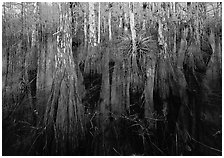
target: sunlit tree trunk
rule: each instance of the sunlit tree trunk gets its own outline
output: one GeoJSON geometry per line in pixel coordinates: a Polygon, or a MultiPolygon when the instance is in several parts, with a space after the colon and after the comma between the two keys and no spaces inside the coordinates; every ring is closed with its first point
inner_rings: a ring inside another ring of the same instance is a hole
{"type": "Polygon", "coordinates": [[[109,3],[108,9],[109,9],[108,21],[109,33],[109,41],[113,40],[112,39],[112,34],[111,21],[111,9],[112,5],[111,7],[112,3],[109,3]]]}
{"type": "Polygon", "coordinates": [[[86,73],[90,73],[93,69],[94,72],[98,63],[94,62],[93,61],[96,56],[96,54],[95,54],[97,47],[96,49],[97,44],[96,31],[95,14],[94,7],[95,3],[93,2],[88,2],[89,8],[88,6],[89,13],[89,17],[88,24],[89,22],[88,33],[88,41],[87,56],[85,62],[85,66],[84,70],[86,73]]]}
{"type": "Polygon", "coordinates": [[[98,16],[98,44],[100,44],[100,40],[102,39],[100,37],[101,33],[100,35],[101,29],[101,14],[100,10],[101,10],[100,6],[101,6],[99,1],[98,5],[99,3],[98,16]]]}
{"type": "MultiPolygon", "coordinates": [[[[126,94],[125,98],[126,102],[125,101],[126,106],[125,107],[129,114],[130,112],[130,91],[131,81],[134,81],[137,73],[137,67],[136,56],[137,52],[136,47],[136,33],[135,29],[134,12],[134,4],[130,2],[129,3],[129,13],[130,21],[129,21],[131,32],[131,38],[132,46],[131,53],[129,59],[125,60],[124,65],[125,63],[124,68],[127,69],[126,76],[125,75],[126,83],[126,94]]],[[[125,14],[125,19],[126,23],[125,32],[129,31],[127,29],[127,27],[128,23],[126,13],[125,14]]]]}
{"type": "MultiPolygon", "coordinates": [[[[161,72],[160,73],[161,81],[160,90],[159,90],[161,94],[159,95],[162,97],[163,103],[163,115],[166,116],[167,114],[167,102],[165,100],[167,99],[167,95],[169,90],[167,89],[169,89],[166,84],[167,84],[166,82],[168,75],[167,77],[168,72],[165,72],[167,68],[167,61],[168,57],[167,50],[168,52],[168,47],[165,35],[167,30],[166,30],[167,28],[165,22],[163,18],[159,18],[158,21],[158,41],[161,48],[160,51],[160,67],[161,72]],[[165,88],[165,90],[164,91],[161,89],[165,88]]],[[[163,5],[165,5],[165,3],[160,3],[161,7],[160,11],[161,11],[163,15],[165,11],[164,10],[162,6],[163,5]]]]}
{"type": "Polygon", "coordinates": [[[124,13],[124,32],[127,33],[128,31],[128,19],[127,14],[124,9],[123,7],[124,13]]]}
{"type": "Polygon", "coordinates": [[[85,11],[84,12],[84,44],[86,49],[87,47],[87,41],[88,43],[87,34],[87,15],[85,11]]]}
{"type": "Polygon", "coordinates": [[[94,4],[94,2],[89,2],[89,41],[91,46],[96,46],[97,41],[96,40],[96,32],[95,19],[94,4]]]}
{"type": "Polygon", "coordinates": [[[132,47],[134,53],[136,50],[136,33],[135,28],[134,13],[134,4],[131,2],[129,2],[129,9],[130,13],[129,11],[130,17],[130,25],[132,37],[132,47]]]}
{"type": "MultiPolygon", "coordinates": [[[[122,11],[122,15],[119,16],[119,29],[121,30],[123,27],[123,11],[122,11]]],[[[122,10],[122,6],[120,3],[120,10],[122,10]]]]}
{"type": "Polygon", "coordinates": [[[83,117],[84,111],[83,106],[78,98],[80,94],[78,90],[77,65],[75,63],[72,52],[72,40],[71,31],[72,33],[71,24],[71,11],[68,3],[60,3],[59,6],[60,13],[59,26],[59,33],[57,36],[57,51],[55,54],[56,63],[55,61],[55,69],[54,78],[48,103],[45,115],[45,125],[47,129],[46,141],[47,151],[55,154],[68,154],[73,152],[78,145],[84,134],[83,121],[83,117]]]}

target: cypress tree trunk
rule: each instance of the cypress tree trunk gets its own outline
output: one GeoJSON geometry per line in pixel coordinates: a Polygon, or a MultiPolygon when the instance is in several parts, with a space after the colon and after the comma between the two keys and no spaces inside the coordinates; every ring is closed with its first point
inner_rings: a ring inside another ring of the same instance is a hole
{"type": "MultiPolygon", "coordinates": [[[[169,93],[169,88],[167,84],[168,84],[167,79],[168,81],[168,73],[170,73],[166,70],[169,70],[167,63],[168,61],[169,55],[168,57],[167,51],[168,47],[167,42],[165,38],[167,38],[163,35],[166,34],[167,28],[164,23],[166,23],[160,19],[158,21],[158,41],[160,46],[159,59],[160,57],[159,65],[158,69],[159,67],[158,73],[160,82],[159,89],[158,89],[163,103],[162,107],[163,115],[166,116],[167,112],[167,104],[166,100],[169,93]]],[[[164,13],[164,10],[159,10],[164,13]]],[[[162,7],[162,4],[161,5],[162,7]]]]}
{"type": "MultiPolygon", "coordinates": [[[[108,145],[108,141],[107,137],[108,137],[110,131],[106,130],[110,122],[111,103],[111,90],[110,81],[109,64],[111,47],[111,43],[109,43],[108,48],[107,46],[106,51],[103,55],[102,66],[102,85],[101,98],[103,99],[101,104],[100,105],[100,115],[101,113],[100,122],[100,126],[102,133],[102,141],[100,145],[103,151],[102,152],[103,155],[106,155],[108,145]]],[[[109,37],[109,42],[111,42],[112,38],[111,25],[111,13],[110,9],[112,4],[109,3],[108,5],[109,13],[108,23],[109,37]]]]}
{"type": "MultiPolygon", "coordinates": [[[[155,92],[156,92],[155,96],[155,109],[157,113],[158,116],[164,119],[164,121],[157,122],[157,129],[159,141],[159,147],[163,149],[166,140],[166,136],[165,135],[167,131],[166,130],[166,124],[165,120],[167,120],[168,108],[168,99],[170,92],[170,86],[169,77],[171,70],[168,52],[168,46],[167,35],[168,33],[167,28],[167,24],[164,18],[159,18],[158,21],[158,35],[159,53],[157,59],[156,73],[156,77],[155,92]]],[[[165,16],[166,10],[166,5],[163,1],[161,4],[160,2],[158,6],[160,13],[161,11],[161,17],[165,16]]]]}
{"type": "Polygon", "coordinates": [[[22,62],[22,71],[21,78],[23,79],[25,76],[25,56],[26,58],[25,46],[24,31],[24,20],[25,22],[24,13],[24,4],[22,1],[21,6],[22,4],[21,13],[21,17],[22,25],[21,36],[20,34],[21,38],[20,39],[22,40],[21,44],[21,48],[22,62]]]}
{"type": "Polygon", "coordinates": [[[147,70],[146,74],[147,78],[146,77],[145,93],[145,108],[144,112],[145,110],[144,116],[145,114],[145,118],[152,118],[153,116],[154,108],[153,95],[154,85],[155,73],[155,69],[156,59],[154,58],[155,59],[150,59],[148,58],[146,66],[147,70]]]}
{"type": "Polygon", "coordinates": [[[71,24],[71,12],[68,3],[62,3],[59,5],[60,13],[60,19],[59,21],[60,25],[59,32],[60,32],[57,36],[57,51],[55,55],[56,62],[55,63],[55,69],[54,78],[51,90],[51,94],[49,98],[47,107],[45,115],[46,137],[46,154],[59,154],[66,155],[74,153],[76,148],[78,145],[80,140],[83,138],[84,134],[83,118],[84,112],[83,106],[78,98],[80,94],[78,90],[77,66],[75,63],[72,52],[72,42],[71,31],[72,33],[71,24]]]}

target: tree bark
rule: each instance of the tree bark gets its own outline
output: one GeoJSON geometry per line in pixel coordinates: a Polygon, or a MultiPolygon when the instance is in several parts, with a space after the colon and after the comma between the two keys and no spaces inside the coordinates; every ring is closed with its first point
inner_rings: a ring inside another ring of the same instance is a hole
{"type": "Polygon", "coordinates": [[[177,19],[176,14],[176,2],[172,2],[173,8],[172,7],[173,11],[173,12],[172,16],[174,20],[174,30],[173,45],[173,59],[175,62],[176,65],[177,57],[177,51],[176,53],[177,49],[176,46],[177,48],[176,42],[177,42],[176,38],[177,40],[177,34],[176,27],[177,29],[176,22],[176,17],[177,19]]]}
{"type": "MultiPolygon", "coordinates": [[[[5,98],[7,90],[8,81],[9,65],[9,49],[10,51],[8,44],[9,46],[8,41],[8,37],[6,40],[6,46],[5,44],[6,50],[6,68],[5,81],[3,95],[4,95],[3,97],[5,98]]],[[[6,34],[5,35],[4,31],[6,32],[6,26],[5,28],[7,20],[6,15],[6,3],[4,3],[3,6],[3,20],[4,18],[3,23],[3,34],[6,38],[6,34]]]]}
{"type": "Polygon", "coordinates": [[[100,36],[101,28],[101,14],[100,10],[101,10],[100,6],[100,2],[97,4],[99,4],[98,15],[98,44],[100,44],[100,40],[101,40],[100,36]]]}
{"type": "Polygon", "coordinates": [[[61,3],[59,6],[60,12],[60,17],[59,24],[60,22],[59,32],[60,32],[57,36],[57,51],[55,55],[56,60],[54,78],[51,90],[51,94],[49,98],[47,107],[45,115],[45,123],[47,130],[47,136],[46,143],[47,149],[55,154],[62,154],[66,155],[69,154],[74,153],[74,149],[78,146],[79,142],[84,136],[84,127],[83,123],[84,111],[83,107],[78,97],[80,95],[78,91],[77,65],[75,63],[72,52],[72,40],[71,31],[72,33],[71,24],[71,13],[70,8],[68,4],[61,3]]]}
{"type": "Polygon", "coordinates": [[[135,28],[134,13],[134,4],[131,2],[129,2],[129,9],[130,13],[129,11],[130,17],[130,25],[132,37],[132,46],[133,52],[136,52],[136,33],[135,28]]]}
{"type": "Polygon", "coordinates": [[[108,7],[109,11],[108,21],[109,31],[109,41],[113,40],[112,39],[112,35],[111,22],[111,6],[109,6],[113,4],[111,3],[110,2],[108,7]]]}
{"type": "Polygon", "coordinates": [[[85,11],[84,14],[84,44],[86,49],[87,47],[87,41],[88,43],[87,34],[87,16],[85,11]]]}
{"type": "Polygon", "coordinates": [[[89,41],[91,46],[96,46],[97,41],[96,40],[96,32],[95,19],[94,4],[94,2],[89,2],[89,26],[90,24],[89,29],[89,39],[90,39],[89,41]]]}
{"type": "MultiPolygon", "coordinates": [[[[30,90],[31,96],[31,102],[32,108],[31,106],[32,111],[32,115],[34,123],[35,124],[37,123],[36,108],[36,100],[37,82],[37,78],[38,60],[38,52],[37,39],[38,35],[37,30],[37,25],[35,22],[32,27],[32,35],[31,50],[28,57],[28,69],[27,71],[30,90]]],[[[38,9],[38,3],[34,3],[34,15],[37,15],[38,9]]],[[[37,21],[37,19],[34,20],[37,21]]]]}
{"type": "Polygon", "coordinates": [[[25,76],[25,55],[26,53],[24,48],[25,46],[24,31],[24,2],[22,2],[21,5],[21,18],[22,24],[21,24],[22,26],[21,33],[20,37],[21,35],[20,39],[22,40],[21,44],[21,48],[19,49],[21,49],[22,61],[22,71],[21,78],[23,79],[25,76]]]}

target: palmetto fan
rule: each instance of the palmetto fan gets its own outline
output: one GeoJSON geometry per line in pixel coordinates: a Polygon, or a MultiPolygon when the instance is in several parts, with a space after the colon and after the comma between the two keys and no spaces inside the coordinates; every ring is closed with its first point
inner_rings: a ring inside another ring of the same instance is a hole
{"type": "Polygon", "coordinates": [[[141,82],[141,80],[144,79],[146,71],[146,64],[147,60],[152,59],[154,55],[155,57],[155,53],[157,49],[157,44],[155,40],[153,40],[151,36],[146,36],[146,34],[145,33],[141,33],[137,34],[135,41],[136,43],[136,50],[133,50],[133,46],[131,34],[129,33],[128,33],[119,37],[119,51],[117,52],[122,53],[118,55],[121,57],[123,57],[123,61],[127,61],[124,63],[128,65],[125,65],[130,68],[130,71],[131,81],[135,82],[139,82],[139,78],[141,82]]]}

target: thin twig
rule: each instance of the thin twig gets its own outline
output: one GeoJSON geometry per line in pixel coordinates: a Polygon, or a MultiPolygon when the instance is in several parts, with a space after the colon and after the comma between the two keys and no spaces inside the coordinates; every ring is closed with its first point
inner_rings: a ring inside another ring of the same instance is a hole
{"type": "Polygon", "coordinates": [[[215,151],[223,153],[222,152],[222,151],[214,148],[203,143],[198,141],[191,137],[191,139],[197,143],[198,143],[203,146],[215,151]]]}
{"type": "Polygon", "coordinates": [[[165,155],[165,153],[157,146],[152,142],[150,141],[155,148],[156,146],[156,150],[157,148],[161,153],[165,155]]]}
{"type": "Polygon", "coordinates": [[[41,133],[35,138],[35,139],[32,144],[30,148],[27,153],[28,154],[29,154],[33,146],[39,137],[40,137],[41,133]]]}
{"type": "Polygon", "coordinates": [[[113,149],[120,157],[121,155],[114,147],[113,149]]]}

